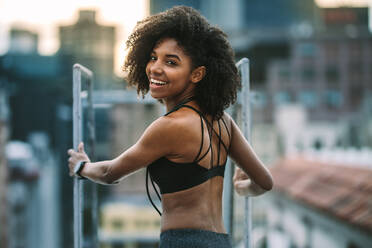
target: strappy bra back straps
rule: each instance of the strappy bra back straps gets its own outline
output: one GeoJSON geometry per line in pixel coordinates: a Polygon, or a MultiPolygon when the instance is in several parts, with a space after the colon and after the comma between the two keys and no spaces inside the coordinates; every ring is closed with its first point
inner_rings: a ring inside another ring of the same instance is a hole
{"type": "MultiPolygon", "coordinates": [[[[149,190],[148,181],[150,180],[154,190],[159,200],[161,201],[161,194],[176,192],[194,187],[216,176],[224,176],[226,160],[221,166],[220,162],[221,144],[224,148],[227,156],[229,148],[224,142],[221,137],[221,125],[219,120],[217,121],[218,133],[213,127],[212,123],[197,109],[187,104],[187,103],[195,99],[192,97],[186,99],[174,107],[172,110],[165,114],[166,116],[182,108],[188,108],[199,114],[201,126],[201,144],[197,154],[192,163],[178,163],[171,161],[164,157],[155,161],[146,168],[146,192],[150,202],[157,212],[161,215],[161,212],[151,198],[149,190]],[[212,146],[212,138],[214,134],[218,138],[217,155],[217,163],[215,166],[213,160],[214,156],[212,146]],[[202,153],[204,142],[204,126],[207,129],[210,143],[206,152],[202,153]],[[202,166],[198,163],[207,156],[210,151],[210,165],[209,169],[202,166]],[[155,182],[159,186],[160,194],[155,184],[155,182]]],[[[231,137],[225,121],[222,117],[221,119],[230,140],[231,137]]]]}

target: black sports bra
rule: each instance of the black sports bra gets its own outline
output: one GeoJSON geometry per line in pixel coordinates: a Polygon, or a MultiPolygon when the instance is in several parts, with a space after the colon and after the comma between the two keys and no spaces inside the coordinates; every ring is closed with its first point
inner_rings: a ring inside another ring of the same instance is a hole
{"type": "MultiPolygon", "coordinates": [[[[160,215],[162,214],[153,202],[149,193],[148,182],[149,176],[155,192],[161,201],[160,195],[155,186],[154,181],[159,187],[161,194],[172,193],[188,189],[201,184],[210,179],[217,176],[224,176],[226,160],[221,166],[220,163],[220,148],[221,144],[228,153],[228,148],[221,139],[221,126],[218,120],[219,134],[214,130],[212,125],[204,116],[200,111],[191,106],[185,104],[188,102],[193,100],[193,98],[189,98],[176,106],[170,111],[165,116],[181,108],[185,107],[193,110],[199,114],[201,122],[202,139],[199,151],[193,162],[181,163],[172,162],[165,157],[160,158],[149,165],[146,170],[146,189],[148,197],[151,203],[160,215]],[[206,152],[201,156],[203,145],[204,129],[203,118],[207,125],[210,141],[210,145],[206,152]],[[217,165],[213,165],[213,160],[212,139],[213,131],[219,139],[217,161],[217,165]],[[208,169],[198,164],[208,153],[211,149],[211,167],[208,169]]],[[[230,140],[230,135],[225,121],[221,118],[227,132],[230,140]]]]}

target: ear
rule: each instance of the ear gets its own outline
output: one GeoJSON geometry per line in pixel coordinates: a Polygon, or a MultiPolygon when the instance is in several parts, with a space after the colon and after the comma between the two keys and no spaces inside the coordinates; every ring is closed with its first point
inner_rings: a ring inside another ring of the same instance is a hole
{"type": "Polygon", "coordinates": [[[192,71],[191,78],[191,82],[193,83],[197,83],[203,79],[206,74],[206,67],[204,66],[200,66],[198,67],[192,71]]]}

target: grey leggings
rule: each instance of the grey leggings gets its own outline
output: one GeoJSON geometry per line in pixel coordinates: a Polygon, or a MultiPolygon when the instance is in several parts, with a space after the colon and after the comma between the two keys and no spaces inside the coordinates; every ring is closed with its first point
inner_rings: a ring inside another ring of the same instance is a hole
{"type": "Polygon", "coordinates": [[[205,230],[191,229],[176,229],[174,230],[168,230],[161,233],[160,238],[160,243],[159,248],[232,248],[230,240],[228,234],[218,233],[210,231],[205,230]]]}

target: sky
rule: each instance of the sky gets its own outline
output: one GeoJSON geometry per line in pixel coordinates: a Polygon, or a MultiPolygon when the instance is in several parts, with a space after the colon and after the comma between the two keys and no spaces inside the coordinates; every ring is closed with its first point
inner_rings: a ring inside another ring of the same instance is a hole
{"type": "Polygon", "coordinates": [[[8,40],[8,31],[12,26],[24,28],[39,33],[39,44],[38,49],[41,54],[46,55],[50,55],[56,53],[59,47],[57,26],[62,25],[70,25],[76,22],[78,15],[78,9],[97,9],[97,21],[103,25],[113,25],[117,26],[117,40],[115,50],[116,57],[115,60],[115,71],[119,73],[124,56],[124,45],[126,38],[137,22],[148,14],[147,0],[57,0],[0,0],[0,55],[6,53],[9,47],[8,40]]]}
{"type": "MultiPolygon", "coordinates": [[[[8,46],[8,32],[11,26],[26,28],[39,33],[39,52],[44,55],[51,55],[59,49],[57,25],[68,25],[76,22],[79,8],[92,9],[98,9],[97,20],[100,24],[107,25],[114,25],[118,26],[117,35],[117,44],[115,48],[115,72],[120,71],[120,66],[124,57],[124,44],[127,36],[133,28],[138,20],[142,19],[149,13],[148,0],[52,0],[0,0],[0,55],[6,53],[8,46]]],[[[316,0],[317,4],[323,7],[335,7],[342,5],[370,6],[370,13],[372,8],[372,0],[316,0]]]]}

